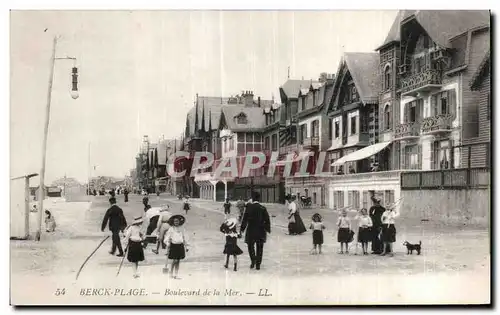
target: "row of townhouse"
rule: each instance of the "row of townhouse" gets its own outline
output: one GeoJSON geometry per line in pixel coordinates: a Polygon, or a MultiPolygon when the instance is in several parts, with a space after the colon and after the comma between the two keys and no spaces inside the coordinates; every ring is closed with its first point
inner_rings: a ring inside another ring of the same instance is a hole
{"type": "Polygon", "coordinates": [[[370,194],[378,194],[387,204],[400,198],[402,189],[416,189],[442,187],[460,188],[489,183],[490,148],[490,85],[489,81],[490,15],[489,11],[400,11],[382,45],[374,52],[344,54],[335,74],[321,74],[318,80],[287,80],[280,88],[280,101],[255,99],[251,90],[234,97],[210,97],[196,96],[195,105],[187,115],[185,135],[180,144],[185,151],[208,151],[215,155],[216,163],[212,168],[189,174],[192,159],[184,159],[176,168],[188,170],[186,176],[176,179],[180,191],[195,197],[218,200],[247,196],[250,190],[259,190],[264,202],[283,202],[286,192],[310,197],[314,205],[332,208],[351,207],[368,207],[370,194]],[[247,153],[262,150],[269,156],[271,151],[280,151],[279,161],[292,151],[298,156],[292,164],[292,175],[306,164],[309,176],[283,176],[286,162],[277,162],[276,176],[268,177],[269,162],[246,178],[226,176],[214,178],[214,168],[226,158],[237,156],[239,171],[247,153]],[[313,153],[309,159],[302,159],[299,153],[306,150],[313,153]],[[327,152],[327,158],[322,158],[320,152],[327,152]]]}

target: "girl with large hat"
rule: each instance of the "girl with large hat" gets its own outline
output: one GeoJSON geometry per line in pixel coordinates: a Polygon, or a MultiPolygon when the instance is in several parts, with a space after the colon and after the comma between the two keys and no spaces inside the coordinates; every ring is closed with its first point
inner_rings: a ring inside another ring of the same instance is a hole
{"type": "Polygon", "coordinates": [[[133,222],[127,229],[125,233],[125,242],[129,244],[127,246],[128,250],[127,255],[127,260],[133,264],[134,278],[139,277],[138,270],[138,263],[144,260],[144,253],[142,245],[142,241],[144,240],[144,235],[141,230],[143,220],[142,216],[135,218],[133,222]]]}
{"type": "Polygon", "coordinates": [[[223,253],[226,254],[226,262],[224,266],[227,270],[229,262],[229,257],[232,255],[234,259],[234,271],[237,271],[237,256],[242,254],[243,252],[237,244],[238,235],[237,230],[237,222],[238,222],[236,218],[231,218],[222,223],[220,231],[225,234],[226,241],[223,253]]]}
{"type": "Polygon", "coordinates": [[[185,259],[185,253],[189,251],[188,247],[189,245],[186,236],[186,232],[182,226],[185,222],[185,217],[181,215],[177,214],[170,217],[167,223],[171,226],[166,233],[165,238],[165,242],[167,246],[168,257],[166,265],[164,271],[168,270],[168,260],[172,260],[172,267],[170,271],[170,277],[175,279],[179,279],[178,274],[180,264],[180,260],[185,259]]]}

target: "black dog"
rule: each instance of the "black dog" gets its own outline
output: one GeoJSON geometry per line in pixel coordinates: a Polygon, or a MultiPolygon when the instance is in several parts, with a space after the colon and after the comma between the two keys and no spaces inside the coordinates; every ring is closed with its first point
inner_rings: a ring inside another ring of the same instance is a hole
{"type": "Polygon", "coordinates": [[[420,240],[419,244],[410,244],[410,243],[406,241],[402,244],[407,247],[407,254],[412,254],[414,250],[417,252],[417,255],[420,255],[421,251],[421,246],[422,242],[420,240]]]}

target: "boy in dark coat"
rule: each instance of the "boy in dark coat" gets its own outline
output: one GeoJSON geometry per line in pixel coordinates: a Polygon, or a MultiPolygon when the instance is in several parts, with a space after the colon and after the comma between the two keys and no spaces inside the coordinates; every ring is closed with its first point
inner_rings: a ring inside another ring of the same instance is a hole
{"type": "Polygon", "coordinates": [[[260,199],[260,194],[257,192],[253,192],[252,197],[252,203],[248,203],[241,224],[240,235],[246,230],[245,239],[245,243],[247,243],[249,255],[251,260],[251,264],[250,268],[256,267],[257,270],[260,270],[262,260],[264,243],[266,242],[267,235],[266,232],[271,234],[271,227],[269,215],[266,208],[259,203],[260,199]]]}
{"type": "Polygon", "coordinates": [[[383,249],[383,244],[379,237],[382,227],[382,218],[381,220],[382,215],[385,211],[385,208],[380,205],[380,200],[379,200],[372,196],[372,201],[374,205],[369,209],[369,215],[371,219],[373,224],[372,231],[372,254],[378,254],[382,253],[383,249]]]}
{"type": "Polygon", "coordinates": [[[105,228],[109,220],[109,229],[112,233],[112,248],[109,253],[113,255],[118,247],[119,254],[116,256],[122,257],[124,253],[122,247],[119,234],[119,231],[123,231],[127,225],[122,209],[116,205],[116,200],[113,196],[109,200],[111,207],[107,210],[102,223],[101,230],[103,233],[105,228]]]}

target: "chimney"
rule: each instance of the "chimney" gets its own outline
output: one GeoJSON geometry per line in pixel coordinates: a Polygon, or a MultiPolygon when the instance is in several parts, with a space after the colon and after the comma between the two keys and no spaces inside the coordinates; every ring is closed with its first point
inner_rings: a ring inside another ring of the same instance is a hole
{"type": "Polygon", "coordinates": [[[245,107],[253,107],[253,92],[251,91],[246,91],[244,95],[242,95],[244,99],[244,103],[245,107]]]}

